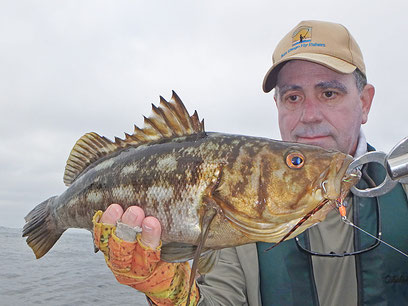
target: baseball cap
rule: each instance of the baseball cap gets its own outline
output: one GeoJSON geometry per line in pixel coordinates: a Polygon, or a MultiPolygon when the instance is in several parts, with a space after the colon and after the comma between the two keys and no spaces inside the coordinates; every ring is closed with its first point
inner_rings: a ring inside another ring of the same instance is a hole
{"type": "Polygon", "coordinates": [[[298,59],[299,60],[304,60],[320,64],[340,73],[350,74],[357,68],[366,76],[366,70],[361,51],[357,43],[347,29],[347,28],[340,24],[322,21],[302,21],[286,35],[282,39],[277,46],[272,56],[272,66],[268,71],[263,82],[263,88],[264,92],[270,92],[276,85],[278,72],[287,61],[298,59]]]}

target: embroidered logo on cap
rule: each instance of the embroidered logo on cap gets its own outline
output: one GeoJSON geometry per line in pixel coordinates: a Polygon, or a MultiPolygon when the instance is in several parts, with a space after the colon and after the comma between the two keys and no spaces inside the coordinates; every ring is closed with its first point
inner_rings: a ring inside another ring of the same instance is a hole
{"type": "Polygon", "coordinates": [[[289,49],[282,53],[280,54],[281,58],[284,57],[292,52],[296,51],[297,52],[301,52],[302,49],[304,53],[305,52],[309,52],[306,50],[310,47],[326,47],[326,43],[322,43],[312,42],[312,27],[308,26],[302,26],[300,27],[299,27],[293,32],[292,37],[292,45],[289,49]]]}
{"type": "Polygon", "coordinates": [[[312,37],[312,27],[304,26],[302,26],[295,30],[292,35],[292,46],[294,46],[301,43],[310,42],[312,37]]]}

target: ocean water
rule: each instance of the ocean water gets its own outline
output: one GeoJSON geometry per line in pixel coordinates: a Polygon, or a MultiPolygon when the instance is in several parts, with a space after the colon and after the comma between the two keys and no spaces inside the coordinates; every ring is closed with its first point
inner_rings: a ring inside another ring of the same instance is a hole
{"type": "Polygon", "coordinates": [[[58,305],[147,305],[145,296],[136,290],[124,285],[119,284],[105,263],[102,252],[94,253],[91,234],[86,231],[66,231],[56,244],[43,258],[36,260],[32,251],[21,236],[21,229],[15,229],[0,227],[0,306],[58,305]]]}

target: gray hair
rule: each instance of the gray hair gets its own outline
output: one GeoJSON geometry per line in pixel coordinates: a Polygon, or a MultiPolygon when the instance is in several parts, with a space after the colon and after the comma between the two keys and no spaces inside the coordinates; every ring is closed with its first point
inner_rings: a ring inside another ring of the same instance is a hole
{"type": "Polygon", "coordinates": [[[365,75],[357,68],[352,73],[355,79],[357,88],[360,94],[362,92],[364,88],[367,84],[367,79],[365,75]]]}

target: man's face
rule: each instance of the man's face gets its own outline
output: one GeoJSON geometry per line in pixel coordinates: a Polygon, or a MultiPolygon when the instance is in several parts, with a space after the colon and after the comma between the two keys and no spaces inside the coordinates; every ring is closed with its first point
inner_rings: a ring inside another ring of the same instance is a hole
{"type": "Polygon", "coordinates": [[[282,140],[315,145],[328,149],[333,149],[353,155],[357,147],[360,126],[366,122],[375,88],[371,85],[367,85],[360,94],[356,85],[355,77],[351,74],[340,74],[321,65],[306,61],[292,60],[284,65],[278,75],[275,99],[278,111],[279,124],[282,140]]]}

